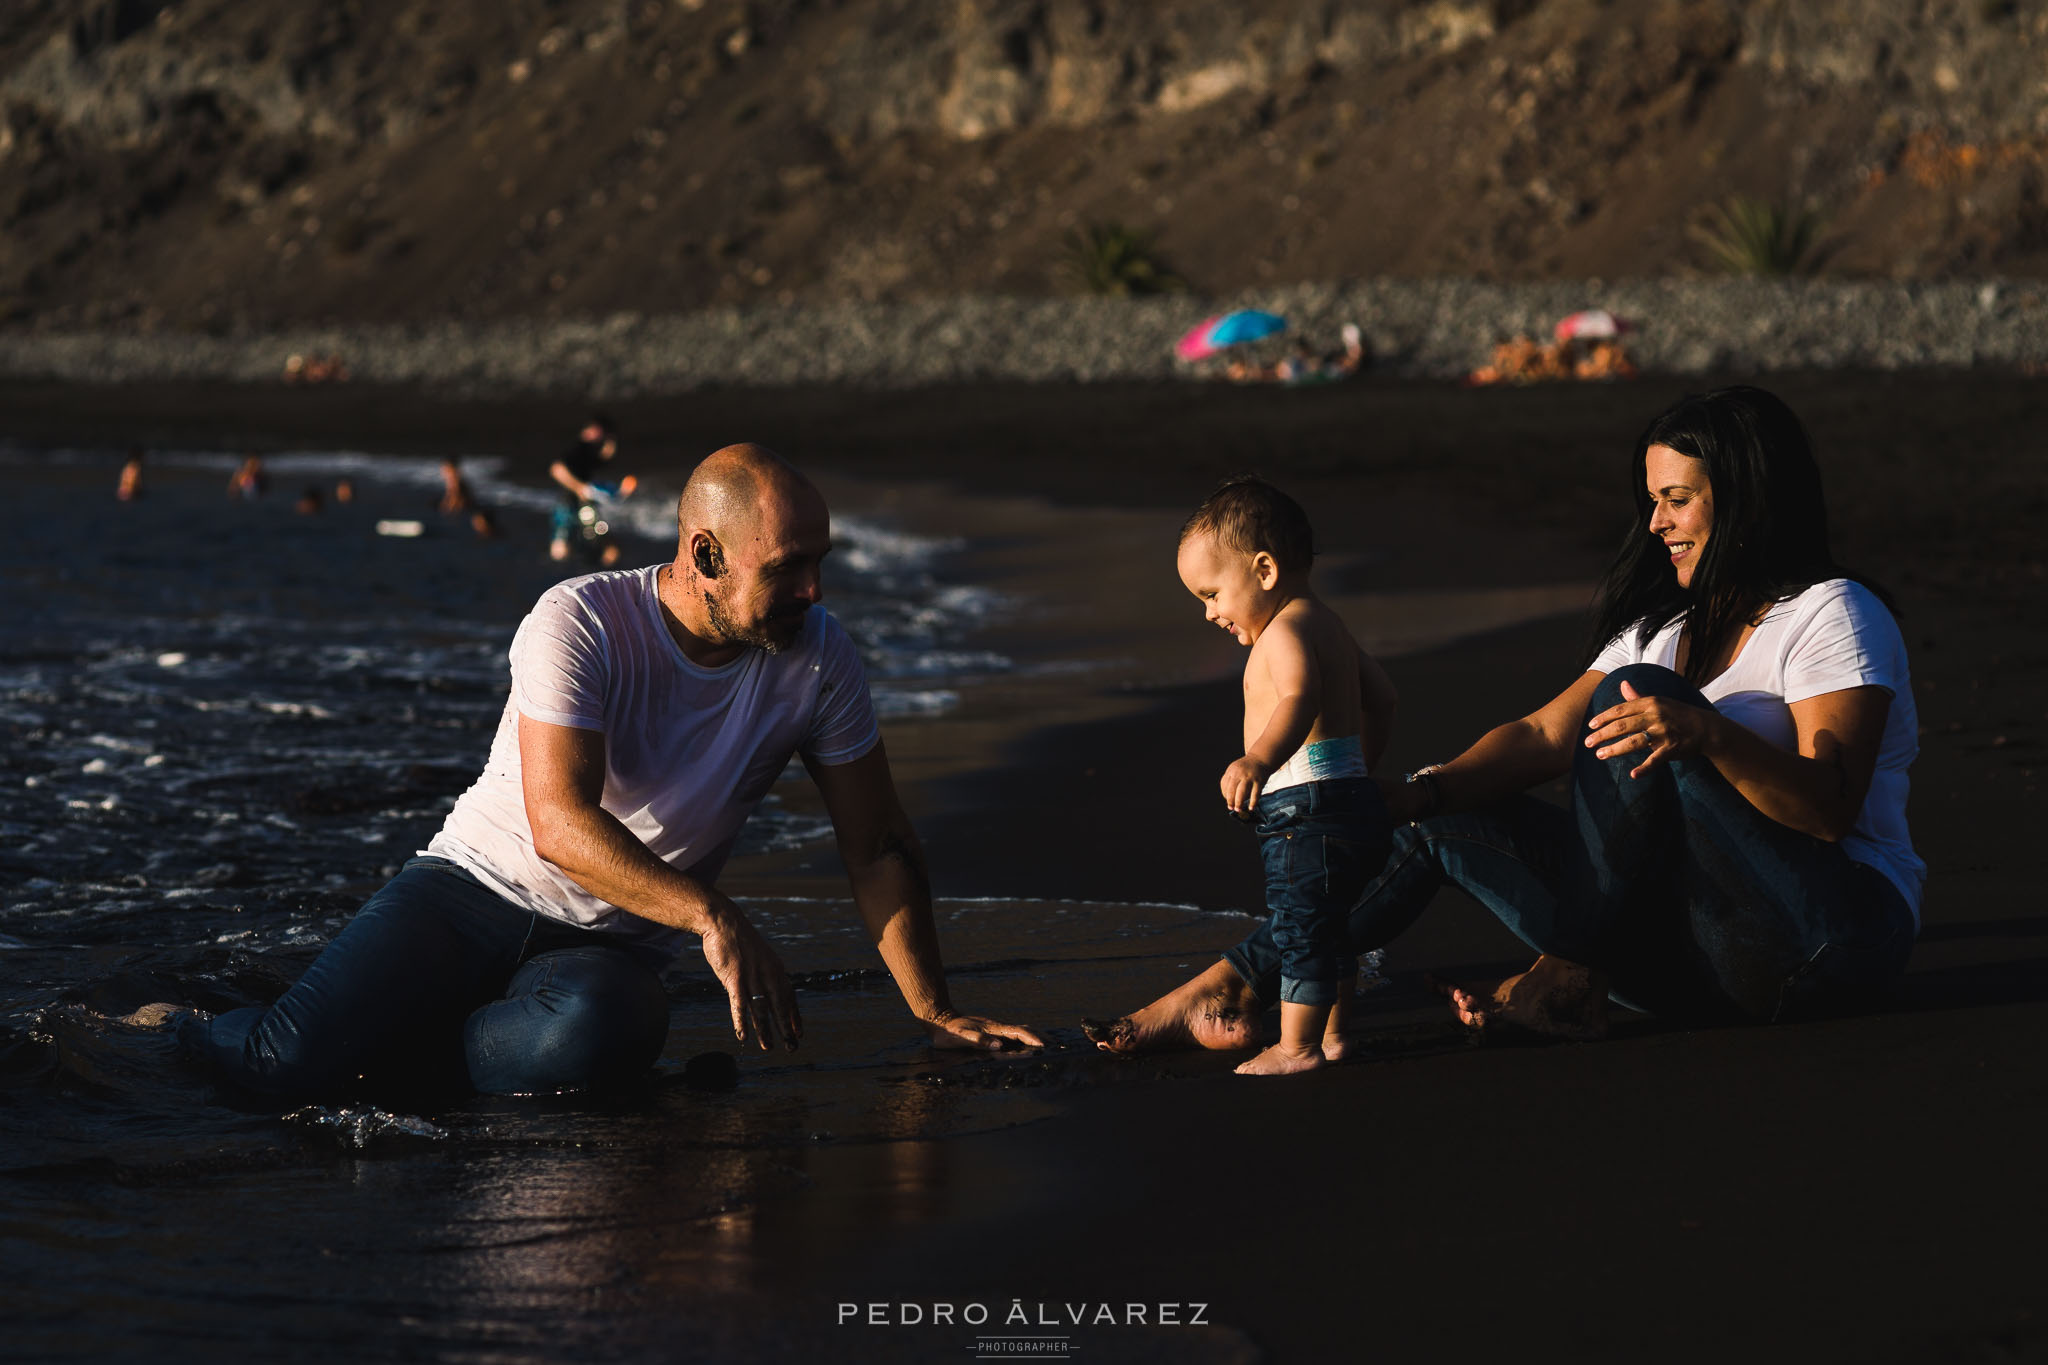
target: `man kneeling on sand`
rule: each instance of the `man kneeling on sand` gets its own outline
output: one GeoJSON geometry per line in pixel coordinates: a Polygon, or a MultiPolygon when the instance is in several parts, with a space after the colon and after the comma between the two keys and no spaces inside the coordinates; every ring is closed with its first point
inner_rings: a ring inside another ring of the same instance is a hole
{"type": "Polygon", "coordinates": [[[1029,1029],[956,1011],[944,980],[921,849],[898,799],[857,651],[836,621],[821,610],[823,560],[830,549],[828,509],[815,487],[771,451],[744,444],[719,450],[694,471],[678,501],[679,548],[672,564],[572,578],[543,594],[511,645],[512,688],[484,774],[459,800],[428,849],[378,892],[275,1005],[207,1015],[155,1005],[135,1022],[172,1022],[184,1044],[248,1088],[277,1095],[310,1095],[426,1058],[462,1065],[476,1090],[504,1094],[566,1091],[628,1080],[651,1068],[665,1046],[669,1007],[658,973],[693,933],[729,1001],[735,1038],[794,1049],[803,1030],[793,986],[773,948],[714,883],[739,830],[795,754],[823,794],[859,911],[909,1009],[936,1045],[995,1049],[1042,1044],[1029,1029]]]}

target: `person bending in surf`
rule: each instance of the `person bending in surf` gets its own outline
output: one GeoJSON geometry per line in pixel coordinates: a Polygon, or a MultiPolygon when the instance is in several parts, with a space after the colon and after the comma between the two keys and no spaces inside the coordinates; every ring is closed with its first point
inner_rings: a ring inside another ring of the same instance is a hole
{"type": "Polygon", "coordinates": [[[563,491],[553,512],[549,553],[552,560],[565,561],[577,552],[589,567],[614,568],[622,552],[601,512],[600,503],[633,495],[639,481],[631,474],[618,479],[607,478],[607,464],[616,457],[619,447],[617,429],[608,417],[593,415],[578,432],[576,445],[549,466],[549,476],[563,491]]]}
{"type": "Polygon", "coordinates": [[[153,1005],[138,1022],[175,1026],[181,1042],[247,1088],[275,1095],[311,1095],[443,1057],[484,1093],[552,1093],[625,1081],[647,1072],[664,1049],[670,1013],[659,971],[693,934],[729,1001],[735,1038],[794,1049],[803,1030],[793,986],[773,947],[714,883],[738,832],[795,754],[821,790],[859,911],[908,1007],[935,1045],[992,1049],[1043,1045],[1030,1030],[957,1011],[944,981],[922,851],[897,796],[857,651],[837,622],[820,609],[823,560],[831,549],[826,502],[806,479],[766,448],[737,444],[699,464],[678,500],[679,548],[672,564],[572,578],[547,591],[521,625],[510,648],[511,692],[483,775],[458,801],[439,834],[361,909],[294,986],[272,1005],[219,1015],[153,1005]]]}
{"type": "MultiPolygon", "coordinates": [[[[1221,775],[1221,794],[1230,813],[1255,824],[1265,869],[1269,935],[1280,949],[1280,1040],[1237,1068],[1240,1074],[1277,1075],[1314,1069],[1344,1056],[1342,1031],[1356,982],[1356,961],[1344,948],[1345,915],[1389,852],[1390,829],[1381,797],[1367,772],[1388,738],[1395,698],[1385,675],[1311,588],[1312,529],[1300,506],[1288,494],[1254,477],[1228,480],[1200,506],[1181,529],[1178,574],[1213,622],[1250,650],[1244,674],[1243,753],[1221,775]]],[[[1099,1044],[1114,1050],[1116,1023],[1089,1027],[1099,1044]]]]}

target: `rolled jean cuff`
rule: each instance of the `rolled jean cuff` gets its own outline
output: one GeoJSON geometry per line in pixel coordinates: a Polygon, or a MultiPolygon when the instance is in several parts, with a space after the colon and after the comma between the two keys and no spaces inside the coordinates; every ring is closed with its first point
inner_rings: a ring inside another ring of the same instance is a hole
{"type": "Polygon", "coordinates": [[[1333,1006],[1338,1002],[1340,991],[1340,982],[1335,980],[1310,980],[1289,978],[1282,976],[1280,998],[1282,1002],[1319,1007],[1333,1006]]]}
{"type": "Polygon", "coordinates": [[[1270,993],[1274,977],[1268,976],[1263,978],[1264,986],[1263,990],[1261,972],[1241,943],[1222,953],[1222,958],[1238,975],[1248,991],[1255,997],[1262,1009],[1274,1003],[1270,993]]]}

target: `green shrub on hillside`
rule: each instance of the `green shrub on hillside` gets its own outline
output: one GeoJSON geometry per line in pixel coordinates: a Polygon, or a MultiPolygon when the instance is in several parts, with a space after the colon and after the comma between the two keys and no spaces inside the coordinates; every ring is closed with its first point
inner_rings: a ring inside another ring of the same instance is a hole
{"type": "Polygon", "coordinates": [[[1756,276],[1777,276],[1801,273],[1818,264],[1817,248],[1824,220],[1818,212],[1739,195],[1709,210],[1706,220],[1692,227],[1691,236],[1704,247],[1715,264],[1731,273],[1756,276]]]}
{"type": "Polygon", "coordinates": [[[1095,295],[1128,296],[1181,292],[1186,283],[1162,260],[1151,232],[1106,221],[1075,229],[1066,239],[1060,273],[1079,291],[1095,295]]]}

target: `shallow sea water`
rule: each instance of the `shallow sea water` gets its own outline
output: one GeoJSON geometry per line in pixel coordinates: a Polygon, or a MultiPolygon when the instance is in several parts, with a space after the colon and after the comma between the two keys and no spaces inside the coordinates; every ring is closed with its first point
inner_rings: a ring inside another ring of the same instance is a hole
{"type": "MultiPolygon", "coordinates": [[[[798,979],[807,1039],[800,1053],[744,1056],[734,1089],[695,1088],[684,1067],[705,1051],[733,1051],[723,997],[690,955],[670,974],[671,1044],[654,1076],[626,1095],[518,1100],[373,1094],[284,1112],[226,1091],[180,1061],[167,1037],[113,1019],[159,998],[219,1009],[274,998],[377,885],[426,840],[481,765],[506,695],[504,652],[526,606],[565,571],[542,555],[550,494],[498,481],[488,461],[467,468],[507,534],[487,543],[433,514],[435,462],[317,452],[270,460],[271,494],[251,503],[224,497],[230,454],[154,455],[141,501],[113,500],[114,452],[0,453],[17,513],[0,555],[0,1044],[0,1298],[10,1330],[0,1356],[34,1360],[776,1358],[793,1340],[762,1311],[751,1211],[762,1199],[815,1196],[818,1219],[843,1217],[806,1172],[818,1147],[927,1138],[1043,1119],[1069,1091],[1131,1078],[1069,1031],[1037,1057],[939,1056],[923,1045],[843,896],[741,897],[798,979]],[[320,515],[295,515],[291,502],[310,484],[330,497],[320,515]],[[418,538],[377,535],[387,519],[424,519],[418,538]],[[353,503],[330,500],[338,477],[354,480],[353,503]]],[[[938,907],[951,975],[978,1008],[1001,1017],[1065,1020],[1127,992],[1133,964],[1198,965],[1245,922],[1183,906],[948,900],[938,907]]],[[[863,645],[882,711],[900,725],[949,711],[986,679],[1062,662],[1012,659],[973,643],[1011,604],[964,578],[967,547],[861,519],[836,519],[831,608],[863,645]]],[[[827,848],[829,828],[770,796],[745,850],[827,848]]],[[[671,496],[656,488],[620,510],[628,565],[662,558],[671,496]]],[[[897,1193],[909,1205],[930,1192],[913,1168],[897,1193]]]]}

